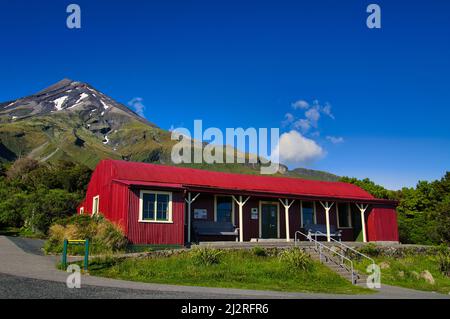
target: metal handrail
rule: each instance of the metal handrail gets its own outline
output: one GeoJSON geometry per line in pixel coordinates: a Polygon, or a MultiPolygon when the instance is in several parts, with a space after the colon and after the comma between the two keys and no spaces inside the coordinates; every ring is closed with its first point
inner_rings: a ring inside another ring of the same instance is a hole
{"type": "MultiPolygon", "coordinates": [[[[335,254],[341,257],[341,262],[340,266],[346,267],[345,263],[344,265],[344,260],[348,261],[350,263],[351,279],[352,284],[355,284],[354,277],[355,274],[352,260],[345,256],[335,251],[329,247],[312,238],[312,236],[308,235],[305,234],[300,231],[296,231],[294,235],[294,245],[296,248],[298,239],[297,234],[301,234],[311,242],[314,242],[316,250],[318,249],[320,262],[322,262],[322,257],[323,251],[322,253],[323,248],[325,248],[329,250],[333,254],[335,254]]],[[[327,256],[331,261],[331,257],[327,256]]]]}
{"type": "MultiPolygon", "coordinates": [[[[337,243],[341,246],[341,250],[343,246],[344,247],[365,258],[371,261],[372,264],[375,265],[375,260],[370,257],[364,254],[349,246],[345,244],[344,244],[340,241],[338,241],[330,237],[330,240],[337,243]]],[[[324,235],[326,236],[327,235],[322,232],[318,231],[315,232],[316,237],[315,237],[317,241],[317,234],[324,235]]]]}

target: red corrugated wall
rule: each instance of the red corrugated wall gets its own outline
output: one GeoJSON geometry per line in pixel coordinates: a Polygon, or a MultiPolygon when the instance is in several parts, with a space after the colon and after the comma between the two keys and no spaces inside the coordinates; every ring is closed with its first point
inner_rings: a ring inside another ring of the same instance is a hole
{"type": "Polygon", "coordinates": [[[126,235],[127,225],[127,203],[128,189],[126,185],[112,182],[112,173],[111,162],[102,160],[93,173],[87,189],[85,200],[83,202],[80,206],[84,207],[85,214],[92,214],[93,198],[98,195],[99,197],[99,212],[112,222],[119,226],[124,232],[126,235]]]}
{"type": "Polygon", "coordinates": [[[92,214],[93,198],[99,194],[99,211],[104,214],[110,212],[111,198],[111,161],[101,161],[94,171],[91,177],[87,190],[86,197],[84,203],[84,209],[85,213],[92,214]]]}
{"type": "Polygon", "coordinates": [[[139,222],[139,190],[133,189],[129,191],[128,235],[128,240],[134,244],[156,244],[179,245],[184,245],[184,198],[182,192],[172,192],[172,217],[173,223],[147,223],[139,222]]]}
{"type": "Polygon", "coordinates": [[[368,216],[367,220],[368,240],[371,241],[399,241],[398,233],[397,216],[395,208],[385,207],[377,207],[373,207],[368,216]]]}

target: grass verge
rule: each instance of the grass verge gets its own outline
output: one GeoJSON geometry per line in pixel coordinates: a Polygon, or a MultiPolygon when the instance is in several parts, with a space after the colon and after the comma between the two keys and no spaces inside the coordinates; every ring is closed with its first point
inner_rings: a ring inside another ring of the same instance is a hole
{"type": "Polygon", "coordinates": [[[90,264],[89,271],[93,275],[119,279],[152,283],[231,288],[265,290],[293,292],[313,292],[345,294],[366,294],[374,291],[353,285],[321,264],[311,260],[307,270],[292,269],[292,263],[287,263],[277,256],[261,256],[247,250],[222,250],[218,262],[201,264],[190,252],[182,252],[166,257],[133,258],[117,259],[110,257],[93,260],[90,264]]]}
{"type": "MultiPolygon", "coordinates": [[[[439,268],[439,263],[437,255],[413,254],[409,254],[401,257],[393,257],[381,256],[373,257],[377,265],[381,266],[381,283],[385,284],[426,291],[433,291],[446,294],[450,294],[450,277],[443,274],[439,268]],[[434,283],[432,283],[424,278],[427,270],[432,276],[434,283]]],[[[360,273],[366,273],[365,270],[369,263],[370,262],[362,261],[355,264],[360,273]]]]}

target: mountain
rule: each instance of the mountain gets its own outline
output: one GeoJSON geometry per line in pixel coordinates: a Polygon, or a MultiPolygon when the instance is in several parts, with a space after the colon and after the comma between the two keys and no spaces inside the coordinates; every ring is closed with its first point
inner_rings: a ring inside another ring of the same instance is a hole
{"type": "MultiPolygon", "coordinates": [[[[171,164],[170,155],[172,147],[176,142],[171,139],[171,133],[144,119],[124,105],[114,100],[86,83],[64,79],[37,93],[11,102],[0,103],[0,162],[10,162],[20,157],[27,156],[43,162],[49,162],[62,159],[82,163],[92,168],[103,158],[109,158],[156,163],[171,164]]],[[[259,164],[183,164],[183,166],[222,171],[253,174],[259,174],[259,164]]],[[[289,170],[282,165],[279,174],[294,177],[300,177],[309,179],[334,180],[336,176],[328,173],[304,169],[289,170]]]]}
{"type": "Polygon", "coordinates": [[[297,168],[286,172],[286,176],[296,177],[300,177],[306,179],[318,180],[327,181],[338,181],[340,180],[340,176],[328,172],[317,170],[315,170],[303,168],[297,168]]]}

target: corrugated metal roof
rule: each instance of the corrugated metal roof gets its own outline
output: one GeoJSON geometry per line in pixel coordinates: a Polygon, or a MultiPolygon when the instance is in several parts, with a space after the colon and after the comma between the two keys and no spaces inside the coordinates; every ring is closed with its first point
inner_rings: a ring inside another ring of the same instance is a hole
{"type": "Polygon", "coordinates": [[[356,185],[340,182],[331,182],[308,180],[297,178],[278,177],[255,175],[234,174],[179,167],[133,162],[114,160],[103,160],[111,162],[113,179],[124,180],[130,184],[143,185],[143,183],[158,183],[178,185],[183,185],[184,187],[215,188],[223,190],[228,190],[282,194],[290,194],[298,196],[309,196],[330,198],[371,200],[375,200],[373,196],[356,185]]]}
{"type": "Polygon", "coordinates": [[[116,182],[121,183],[127,185],[132,185],[147,186],[152,187],[171,188],[180,189],[184,188],[182,184],[167,183],[159,182],[154,182],[144,181],[134,180],[114,179],[113,178],[113,182],[116,182]]]}

